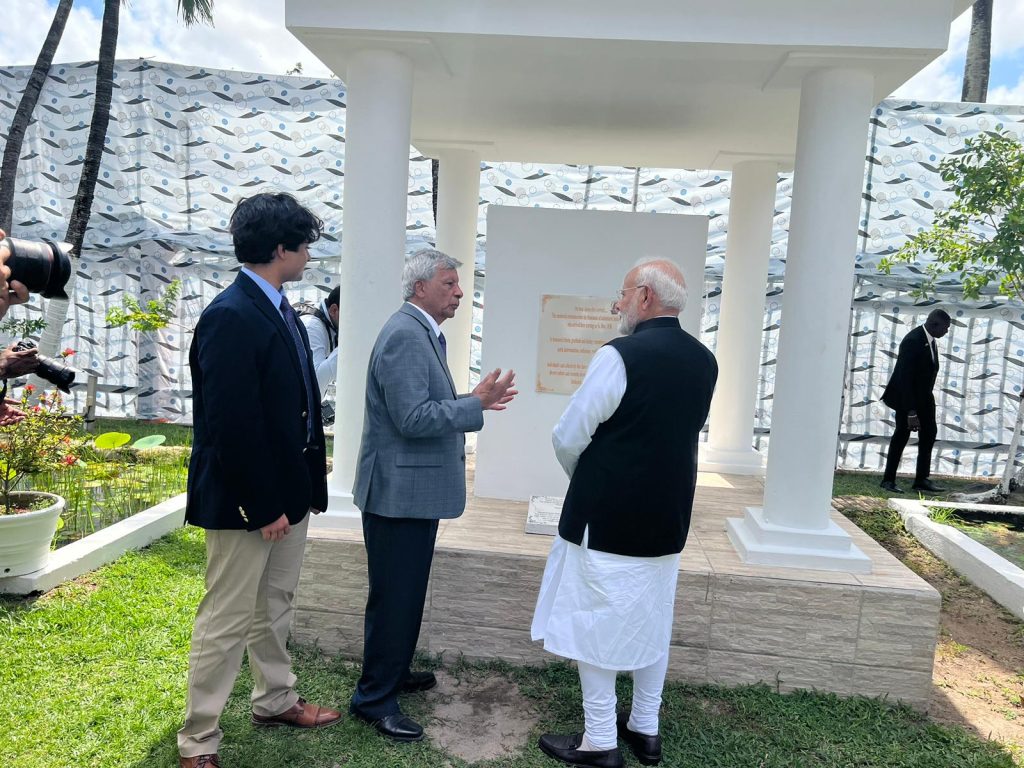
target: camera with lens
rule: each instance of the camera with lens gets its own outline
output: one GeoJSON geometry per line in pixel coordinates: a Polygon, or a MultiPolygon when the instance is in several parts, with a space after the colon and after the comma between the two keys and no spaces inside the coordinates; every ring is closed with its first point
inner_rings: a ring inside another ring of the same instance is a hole
{"type": "MultiPolygon", "coordinates": [[[[72,368],[61,360],[44,356],[38,355],[38,367],[35,372],[37,376],[53,384],[65,393],[69,393],[76,376],[76,370],[72,368]]],[[[20,351],[37,348],[32,340],[22,339],[12,348],[16,351],[20,351]]]]}
{"type": "Polygon", "coordinates": [[[37,293],[46,298],[55,298],[68,299],[63,289],[71,275],[71,263],[70,258],[72,246],[67,243],[48,240],[33,241],[7,237],[0,244],[5,246],[11,251],[5,263],[11,271],[9,280],[18,281],[25,285],[31,293],[37,293]]]}

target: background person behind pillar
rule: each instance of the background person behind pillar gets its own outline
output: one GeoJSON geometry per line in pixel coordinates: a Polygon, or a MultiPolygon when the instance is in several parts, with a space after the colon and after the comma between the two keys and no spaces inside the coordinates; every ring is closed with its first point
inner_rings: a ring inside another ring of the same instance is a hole
{"type": "Polygon", "coordinates": [[[911,432],[918,431],[918,450],[915,478],[912,488],[917,491],[936,493],[944,490],[929,479],[931,468],[931,453],[937,435],[936,408],[933,390],[939,368],[938,349],[935,340],[946,336],[951,323],[950,316],[944,310],[936,309],[930,312],[924,324],[911,330],[900,343],[896,364],[881,400],[895,411],[895,430],[891,438],[881,487],[891,492],[902,493],[896,483],[896,473],[911,432]]]}
{"type": "Polygon", "coordinates": [[[240,202],[229,221],[236,257],[244,265],[234,283],[217,296],[201,314],[189,353],[194,393],[194,443],[189,466],[186,522],[206,529],[206,592],[198,608],[191,644],[185,722],[178,735],[181,768],[206,768],[220,765],[217,753],[222,736],[219,721],[247,649],[253,678],[252,717],[253,725],[315,728],[339,722],[341,713],[304,701],[297,693],[286,646],[310,514],[327,508],[325,443],[308,343],[292,307],[281,292],[283,282],[300,280],[309,257],[308,246],[319,238],[323,223],[288,194],[258,194],[240,202]]]}
{"type": "Polygon", "coordinates": [[[686,285],[680,269],[671,261],[660,259],[641,262],[627,273],[612,311],[620,314],[620,336],[596,352],[584,379],[552,433],[556,457],[571,479],[537,601],[532,629],[533,640],[543,639],[545,650],[577,661],[583,693],[585,732],[573,735],[546,734],[539,740],[543,752],[570,765],[615,768],[624,764],[615,737],[622,737],[644,765],[658,764],[662,755],[658,715],[667,666],[680,554],[687,537],[696,482],[698,437],[709,411],[718,370],[712,353],[679,326],[678,316],[686,304],[686,285]],[[632,711],[616,718],[615,678],[619,670],[633,671],[634,687],[632,711]]]}
{"type": "Polygon", "coordinates": [[[365,612],[363,669],[350,705],[350,712],[373,725],[378,732],[394,741],[416,741],[423,738],[423,727],[400,712],[398,693],[424,690],[437,684],[432,673],[409,670],[419,632],[439,519],[461,517],[466,502],[464,433],[483,428],[483,410],[503,410],[515,394],[512,371],[501,377],[499,369],[487,374],[470,394],[457,395],[446,360],[446,340],[439,326],[455,314],[463,295],[458,279],[459,261],[439,251],[425,248],[406,260],[402,277],[404,305],[383,325],[371,353],[367,375],[364,424],[353,491],[355,504],[361,511],[368,566],[369,593],[365,612]]]}
{"type": "Polygon", "coordinates": [[[319,305],[301,304],[295,308],[307,333],[321,400],[326,396],[327,388],[336,379],[338,350],[338,329],[340,302],[340,287],[336,286],[319,305]]]}

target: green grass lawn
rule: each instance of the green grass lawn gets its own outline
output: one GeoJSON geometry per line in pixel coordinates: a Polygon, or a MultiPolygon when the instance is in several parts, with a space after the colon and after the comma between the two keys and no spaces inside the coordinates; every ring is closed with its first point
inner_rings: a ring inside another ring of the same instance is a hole
{"type": "MultiPolygon", "coordinates": [[[[128,554],[116,562],[34,601],[0,600],[0,752],[6,765],[22,768],[154,768],[176,765],[175,731],[180,725],[184,701],[188,646],[195,607],[201,597],[204,561],[203,532],[188,528],[169,535],[145,551],[128,554]]],[[[877,701],[811,693],[779,695],[764,686],[729,689],[668,684],[662,720],[666,767],[792,768],[940,768],[1013,766],[1012,758],[999,745],[974,738],[959,730],[935,726],[917,713],[877,701]]],[[[243,671],[222,722],[226,737],[221,753],[227,768],[294,766],[305,768],[464,768],[469,764],[431,744],[392,745],[350,717],[334,728],[311,732],[254,729],[249,725],[249,672],[243,671]]],[[[541,723],[516,754],[479,764],[494,768],[553,768],[558,764],[543,757],[534,746],[541,730],[578,730],[582,719],[577,676],[565,664],[536,669],[491,665],[489,671],[511,678],[542,714],[541,723]]],[[[295,665],[302,694],[314,701],[345,706],[359,672],[354,664],[296,648],[295,665]]],[[[430,706],[424,696],[412,696],[405,706],[410,715],[430,721],[430,706]]],[[[620,678],[620,697],[628,697],[629,680],[620,678]]]]}
{"type": "MultiPolygon", "coordinates": [[[[921,494],[911,489],[913,478],[901,476],[897,479],[897,486],[905,490],[904,494],[894,494],[881,488],[882,475],[878,473],[843,471],[837,471],[834,476],[833,496],[851,496],[856,495],[883,498],[918,498],[921,494]]],[[[979,481],[972,479],[960,479],[944,477],[934,478],[936,483],[950,493],[977,491],[980,487],[979,481]]],[[[946,493],[934,495],[922,494],[928,498],[943,498],[946,493]]]]}

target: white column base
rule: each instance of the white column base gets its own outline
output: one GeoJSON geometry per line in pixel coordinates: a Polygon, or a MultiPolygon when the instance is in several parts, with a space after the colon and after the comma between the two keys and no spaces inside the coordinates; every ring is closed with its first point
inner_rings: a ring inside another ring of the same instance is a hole
{"type": "Polygon", "coordinates": [[[698,471],[726,474],[764,476],[765,472],[765,457],[752,448],[741,450],[724,450],[705,445],[700,445],[698,459],[698,471]]]}
{"type": "Polygon", "coordinates": [[[857,573],[870,573],[872,569],[871,560],[854,545],[848,533],[830,519],[825,529],[794,528],[773,524],[767,521],[761,508],[747,507],[744,518],[731,518],[727,520],[727,534],[744,563],[857,573]]]}
{"type": "Polygon", "coordinates": [[[354,505],[353,494],[349,491],[344,491],[334,487],[331,482],[333,478],[328,476],[328,509],[321,514],[312,516],[310,523],[310,530],[362,530],[361,511],[354,505]]]}

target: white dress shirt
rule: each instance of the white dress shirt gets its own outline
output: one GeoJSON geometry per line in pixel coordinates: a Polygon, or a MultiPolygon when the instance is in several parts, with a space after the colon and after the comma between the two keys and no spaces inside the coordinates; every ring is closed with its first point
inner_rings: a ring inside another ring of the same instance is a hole
{"type": "MultiPolygon", "coordinates": [[[[632,670],[652,665],[668,652],[674,611],[674,600],[680,555],[674,554],[651,558],[631,557],[587,549],[587,532],[580,547],[556,535],[542,579],[531,630],[532,640],[543,640],[546,651],[607,669],[632,670]]],[[[600,424],[609,419],[620,405],[628,384],[623,359],[613,347],[604,346],[594,355],[580,388],[575,392],[551,436],[558,461],[570,477],[600,424]]],[[[644,503],[638,488],[637,504],[644,503]]]]}
{"type": "MultiPolygon", "coordinates": [[[[331,346],[331,333],[317,315],[304,314],[299,316],[300,321],[305,326],[321,399],[325,397],[329,386],[336,378],[339,347],[335,346],[333,350],[329,351],[331,346]]],[[[321,302],[320,309],[329,320],[326,302],[321,302]]]]}

